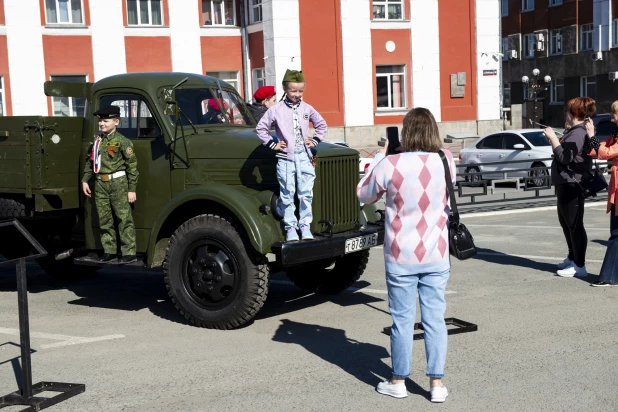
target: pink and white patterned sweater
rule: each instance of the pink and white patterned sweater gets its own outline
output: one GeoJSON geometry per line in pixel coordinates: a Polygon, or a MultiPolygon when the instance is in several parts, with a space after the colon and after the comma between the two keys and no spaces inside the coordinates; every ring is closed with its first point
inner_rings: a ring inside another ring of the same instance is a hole
{"type": "MultiPolygon", "coordinates": [[[[357,194],[360,202],[370,204],[376,202],[386,193],[386,204],[384,252],[386,271],[398,275],[406,275],[439,272],[449,269],[450,265],[447,226],[450,209],[448,201],[443,162],[438,153],[422,152],[418,151],[386,156],[381,154],[376,156],[370,168],[357,187],[357,194]]],[[[449,162],[451,177],[455,181],[456,168],[451,151],[443,150],[449,162]]]]}

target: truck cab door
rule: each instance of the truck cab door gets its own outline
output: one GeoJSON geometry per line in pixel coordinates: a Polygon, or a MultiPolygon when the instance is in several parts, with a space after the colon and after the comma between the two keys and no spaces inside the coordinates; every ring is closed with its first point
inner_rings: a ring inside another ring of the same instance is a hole
{"type": "MultiPolygon", "coordinates": [[[[136,194],[137,200],[132,206],[132,211],[136,232],[137,253],[142,253],[146,252],[151,231],[158,214],[171,198],[169,151],[166,143],[161,121],[158,117],[158,112],[153,110],[154,106],[146,97],[129,93],[113,93],[95,97],[93,111],[108,105],[115,105],[120,107],[121,116],[117,131],[133,142],[134,153],[137,158],[138,181],[136,194]]],[[[96,213],[87,213],[90,222],[86,221],[86,230],[93,225],[93,236],[98,248],[100,248],[100,238],[98,230],[98,218],[96,213]]],[[[98,124],[94,122],[93,137],[98,131],[98,124]]],[[[94,211],[94,202],[90,201],[90,208],[94,211]]]]}

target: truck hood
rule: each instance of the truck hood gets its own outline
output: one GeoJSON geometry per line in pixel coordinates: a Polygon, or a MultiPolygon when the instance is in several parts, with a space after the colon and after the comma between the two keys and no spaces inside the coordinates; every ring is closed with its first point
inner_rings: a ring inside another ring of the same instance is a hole
{"type": "MultiPolygon", "coordinates": [[[[263,145],[255,132],[252,128],[239,127],[234,129],[225,124],[225,128],[211,127],[205,130],[197,128],[200,134],[186,137],[189,159],[249,159],[271,159],[275,157],[273,151],[263,145]]],[[[359,155],[359,151],[338,145],[322,142],[317,146],[317,157],[324,157],[349,156],[359,155]]],[[[182,139],[178,139],[176,146],[176,152],[180,155],[184,154],[182,139]]],[[[186,135],[194,131],[189,127],[184,130],[186,135]]]]}

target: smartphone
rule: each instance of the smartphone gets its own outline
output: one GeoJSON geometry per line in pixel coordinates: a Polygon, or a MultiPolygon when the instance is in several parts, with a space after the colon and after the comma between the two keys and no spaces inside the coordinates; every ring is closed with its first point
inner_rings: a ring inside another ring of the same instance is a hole
{"type": "Polygon", "coordinates": [[[399,153],[395,150],[400,146],[398,127],[394,126],[386,127],[387,141],[388,143],[386,155],[396,154],[399,153]]]}

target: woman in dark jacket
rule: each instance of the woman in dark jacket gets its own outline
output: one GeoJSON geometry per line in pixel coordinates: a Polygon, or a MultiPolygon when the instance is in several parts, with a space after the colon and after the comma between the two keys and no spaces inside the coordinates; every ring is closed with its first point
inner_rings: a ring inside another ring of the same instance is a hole
{"type": "Polygon", "coordinates": [[[276,92],[274,86],[263,86],[258,89],[254,94],[255,103],[248,105],[255,119],[257,124],[268,109],[276,103],[276,92]]]}
{"type": "Polygon", "coordinates": [[[566,119],[568,128],[563,137],[559,140],[552,128],[546,128],[544,132],[547,139],[552,145],[554,156],[551,171],[552,184],[556,187],[558,216],[568,247],[568,256],[563,262],[559,264],[557,274],[563,277],[584,277],[588,276],[585,266],[585,258],[587,246],[587,235],[583,224],[584,210],[584,196],[581,184],[582,178],[589,176],[592,165],[592,160],[586,147],[587,132],[584,123],[586,117],[592,116],[596,111],[596,105],[594,100],[587,97],[582,97],[569,100],[567,104],[567,110],[566,119]]]}

